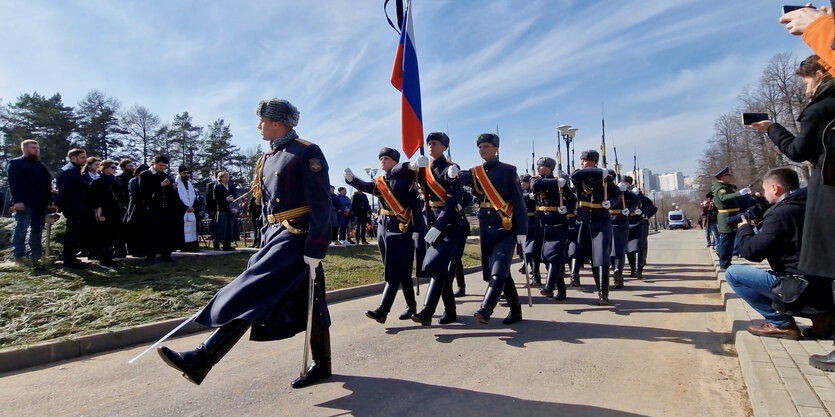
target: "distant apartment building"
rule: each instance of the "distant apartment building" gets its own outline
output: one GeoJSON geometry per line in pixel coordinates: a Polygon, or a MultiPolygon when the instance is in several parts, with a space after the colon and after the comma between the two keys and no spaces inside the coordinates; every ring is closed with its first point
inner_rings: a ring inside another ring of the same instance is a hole
{"type": "Polygon", "coordinates": [[[663,174],[658,176],[659,185],[658,190],[663,191],[669,191],[684,190],[684,177],[682,172],[675,172],[673,173],[663,174]]]}

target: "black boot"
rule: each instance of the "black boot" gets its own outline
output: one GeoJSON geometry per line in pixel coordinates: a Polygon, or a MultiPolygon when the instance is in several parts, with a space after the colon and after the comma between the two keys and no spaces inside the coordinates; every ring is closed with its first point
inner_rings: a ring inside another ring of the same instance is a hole
{"type": "Polygon", "coordinates": [[[368,311],[364,314],[369,318],[373,319],[380,323],[385,323],[387,317],[397,293],[399,285],[386,282],[384,288],[380,305],[377,309],[368,311]]]}
{"type": "Polygon", "coordinates": [[[636,268],[637,266],[635,277],[638,279],[643,279],[643,273],[644,261],[645,261],[643,253],[640,251],[636,253],[636,268]]]}
{"type": "Polygon", "coordinates": [[[421,311],[411,316],[412,321],[419,323],[425,326],[429,326],[431,324],[431,320],[436,308],[442,294],[444,282],[441,279],[432,277],[425,298],[423,307],[421,311]]]}
{"type": "Polygon", "coordinates": [[[508,325],[515,323],[522,320],[522,313],[521,306],[517,290],[513,281],[512,278],[508,278],[505,284],[504,291],[510,311],[502,323],[508,325]]]}
{"type": "MultiPolygon", "coordinates": [[[[564,279],[564,269],[560,268],[553,268],[556,272],[556,283],[557,293],[554,297],[555,301],[562,301],[566,299],[566,287],[564,279]]],[[[549,280],[550,278],[550,269],[549,271],[549,280]]]]}
{"type": "Polygon", "coordinates": [[[616,259],[613,261],[614,273],[613,271],[614,288],[617,289],[623,288],[624,283],[623,276],[623,259],[616,259]]]}
{"type": "Polygon", "coordinates": [[[439,320],[439,324],[448,324],[457,321],[455,298],[452,288],[452,279],[446,281],[442,293],[442,299],[444,306],[444,312],[439,320]]]}
{"type": "Polygon", "coordinates": [[[332,375],[329,329],[323,329],[317,320],[314,318],[311,330],[310,346],[312,355],[313,362],[305,374],[290,383],[293,388],[303,388],[332,375]]]}
{"type": "Polygon", "coordinates": [[[463,266],[459,261],[456,271],[456,281],[458,289],[454,294],[455,297],[461,297],[465,296],[465,289],[466,285],[464,271],[463,266]]]}
{"type": "Polygon", "coordinates": [[[537,260],[532,260],[531,262],[532,266],[531,271],[532,269],[532,276],[531,274],[532,281],[532,285],[535,286],[542,286],[542,282],[541,277],[539,270],[540,262],[537,260]]]}
{"type": "Polygon", "coordinates": [[[157,348],[158,353],[166,364],[182,372],[186,379],[195,384],[200,385],[205,377],[212,368],[237,342],[243,335],[249,327],[249,323],[237,319],[215,330],[197,349],[180,353],[163,346],[157,348]]]}
{"type": "Polygon", "coordinates": [[[610,306],[612,305],[608,298],[609,290],[609,272],[608,267],[594,267],[596,282],[599,278],[598,294],[599,296],[598,305],[603,306],[610,306]]]}
{"type": "Polygon", "coordinates": [[[417,306],[414,289],[410,282],[405,283],[401,283],[401,287],[404,298],[407,304],[406,310],[397,318],[400,320],[409,320],[416,311],[416,304],[417,306]]]}
{"type": "Polygon", "coordinates": [[[571,280],[569,286],[572,287],[580,288],[581,286],[579,278],[579,273],[581,264],[577,258],[571,258],[571,280]]]}
{"type": "Polygon", "coordinates": [[[546,283],[544,287],[540,290],[540,294],[548,298],[553,298],[554,294],[553,292],[556,285],[556,273],[559,268],[555,267],[548,267],[549,264],[546,261],[547,274],[546,283]]]}
{"type": "Polygon", "coordinates": [[[489,324],[489,321],[495,307],[505,286],[505,282],[508,278],[498,275],[494,275],[490,282],[480,309],[474,313],[474,317],[482,324],[489,324]]]}
{"type": "Polygon", "coordinates": [[[627,253],[626,256],[627,257],[630,269],[630,277],[636,277],[636,254],[637,253],[633,252],[631,253],[627,253]]]}

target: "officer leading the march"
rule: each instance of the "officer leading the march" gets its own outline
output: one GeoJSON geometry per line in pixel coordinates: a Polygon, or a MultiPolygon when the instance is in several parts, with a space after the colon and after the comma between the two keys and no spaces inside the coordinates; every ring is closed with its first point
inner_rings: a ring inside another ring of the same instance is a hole
{"type": "Polygon", "coordinates": [[[521,306],[515,285],[510,275],[510,264],[516,244],[524,244],[526,236],[528,218],[516,167],[499,161],[498,156],[499,138],[496,134],[486,133],[478,136],[476,143],[484,163],[467,171],[460,171],[454,164],[448,168],[447,175],[460,184],[471,187],[475,195],[481,198],[480,209],[478,214],[483,280],[490,282],[480,309],[473,315],[480,323],[487,324],[503,291],[511,311],[502,324],[511,324],[522,320],[521,306]]]}
{"type": "Polygon", "coordinates": [[[383,264],[385,284],[380,305],[377,309],[366,312],[366,316],[380,323],[385,322],[399,288],[401,288],[408,308],[399,316],[399,320],[408,320],[414,314],[416,307],[416,300],[411,278],[417,237],[424,230],[420,204],[417,193],[413,190],[414,174],[409,168],[409,163],[399,163],[400,153],[395,149],[384,147],[378,153],[381,169],[385,172],[372,182],[366,182],[355,177],[350,169],[344,169],[344,175],[346,182],[361,191],[377,196],[382,205],[378,227],[378,244],[383,264]]]}
{"type": "Polygon", "coordinates": [[[566,246],[568,239],[568,214],[574,212],[577,202],[577,198],[569,187],[568,178],[565,174],[556,179],[553,173],[557,162],[551,157],[542,157],[537,162],[537,169],[540,176],[531,178],[531,189],[536,199],[536,211],[537,239],[541,250],[540,254],[543,261],[548,267],[548,274],[545,287],[539,292],[547,297],[554,297],[557,302],[566,299],[566,288],[564,280],[566,246]],[[552,293],[556,286],[557,294],[552,293]]]}
{"type": "Polygon", "coordinates": [[[217,328],[196,350],[177,352],[162,346],[157,350],[167,364],[182,372],[189,381],[199,385],[211,369],[235,344],[250,327],[250,340],[263,341],[288,338],[306,330],[310,268],[315,269],[313,321],[310,343],[314,363],[304,376],[297,378],[291,385],[295,388],[301,388],[331,375],[331,361],[329,332],[330,318],[325,299],[325,283],[321,262],[325,256],[330,242],[330,213],[332,209],[329,188],[328,166],[320,148],[313,143],[300,139],[294,129],[299,119],[299,111],[286,100],[275,98],[261,101],[255,109],[263,139],[271,142],[271,150],[258,160],[252,195],[261,203],[265,227],[262,239],[263,247],[249,259],[246,269],[233,281],[221,288],[197,316],[195,322],[217,328]]]}
{"type": "Polygon", "coordinates": [[[596,167],[600,154],[594,150],[589,150],[581,153],[581,168],[573,173],[571,177],[577,191],[579,206],[577,214],[578,228],[578,249],[582,255],[577,258],[582,262],[591,261],[593,274],[598,291],[598,305],[612,305],[608,298],[609,286],[609,269],[611,253],[612,236],[611,221],[609,210],[613,204],[620,196],[620,191],[610,176],[608,170],[596,167]]]}
{"type": "Polygon", "coordinates": [[[427,135],[426,142],[431,159],[431,165],[423,163],[425,156],[417,159],[420,168],[419,181],[424,193],[424,198],[428,198],[427,209],[425,213],[427,226],[431,226],[426,233],[424,240],[428,244],[422,268],[432,277],[425,298],[424,307],[420,312],[412,316],[412,320],[423,325],[429,325],[440,298],[444,299],[444,312],[439,320],[439,324],[447,324],[457,320],[455,297],[452,288],[453,279],[464,251],[468,224],[465,218],[460,214],[463,191],[462,186],[449,179],[445,174],[448,168],[454,164],[445,158],[444,151],[449,147],[449,138],[444,132],[434,132],[427,135]]]}

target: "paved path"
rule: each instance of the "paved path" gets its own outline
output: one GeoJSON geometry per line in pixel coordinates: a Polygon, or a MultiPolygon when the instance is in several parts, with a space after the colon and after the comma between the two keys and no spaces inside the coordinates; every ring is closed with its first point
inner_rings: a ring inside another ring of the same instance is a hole
{"type": "MultiPolygon", "coordinates": [[[[778,416],[782,417],[803,416],[826,416],[835,415],[835,373],[821,371],[809,365],[808,360],[810,354],[826,354],[835,348],[831,340],[793,340],[759,337],[749,334],[746,329],[751,323],[760,324],[765,322],[762,316],[737,296],[725,281],[724,272],[717,272],[723,296],[726,300],[727,317],[733,329],[740,362],[755,416],[778,416]]],[[[754,263],[735,258],[732,263],[768,269],[768,263],[754,263]]],[[[811,325],[811,320],[796,318],[801,327],[811,325]]],[[[718,267],[718,258],[712,253],[714,262],[718,267]]]]}
{"type": "MultiPolygon", "coordinates": [[[[628,280],[626,289],[612,292],[615,307],[597,307],[593,293],[573,290],[564,304],[536,295],[533,308],[524,307],[525,321],[509,327],[499,323],[507,308],[499,307],[490,326],[479,325],[472,317],[485,287],[478,274],[468,275],[468,289],[472,295],[459,300],[460,325],[423,327],[392,318],[383,326],[362,316],[379,301],[376,295],[331,305],[334,375],[328,382],[301,390],[290,389],[289,382],[299,374],[303,336],[275,343],[240,342],[198,387],[190,384],[155,356],[142,357],[133,367],[125,363],[142,350],[142,346],[0,375],[0,414],[23,416],[278,415],[357,415],[362,416],[429,415],[716,416],[739,416],[751,414],[711,262],[698,231],[675,231],[653,235],[646,281],[628,280]]],[[[175,349],[193,349],[206,335],[202,334],[175,339],[168,344],[175,349]]],[[[593,282],[587,270],[581,280],[587,285],[593,282]]],[[[395,312],[404,306],[398,297],[395,312]]]]}

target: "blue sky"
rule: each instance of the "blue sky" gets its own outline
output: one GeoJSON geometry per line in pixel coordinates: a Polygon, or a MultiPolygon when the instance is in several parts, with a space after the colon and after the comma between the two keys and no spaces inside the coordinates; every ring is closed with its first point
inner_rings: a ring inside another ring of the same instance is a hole
{"type": "MultiPolygon", "coordinates": [[[[480,163],[474,141],[479,133],[501,131],[501,159],[524,170],[534,142],[537,156],[556,154],[556,124],[578,126],[576,149],[598,148],[601,134],[601,105],[605,106],[607,144],[617,146],[622,163],[630,170],[633,148],[637,147],[640,165],[659,173],[675,171],[693,174],[717,116],[733,109],[744,86],[756,81],[768,59],[778,52],[791,52],[802,58],[811,53],[798,37],[792,36],[777,22],[784,1],[662,1],[414,0],[413,17],[422,88],[424,131],[449,131],[453,159],[466,168],[480,163]]],[[[261,98],[285,97],[301,110],[299,135],[321,145],[330,164],[332,183],[343,184],[341,170],[375,167],[379,147],[400,145],[399,94],[389,82],[398,36],[385,20],[381,0],[300,2],[130,1],[0,1],[0,101],[10,103],[23,93],[62,94],[66,104],[74,105],[94,88],[120,100],[124,109],[140,103],[165,120],[187,110],[199,125],[208,125],[219,117],[230,123],[236,145],[246,149],[261,143],[253,108],[261,98]]]]}

